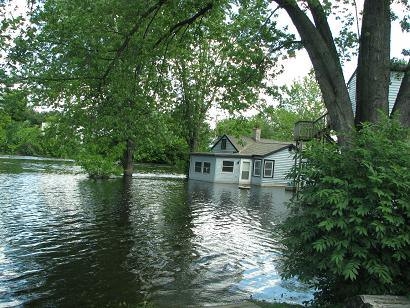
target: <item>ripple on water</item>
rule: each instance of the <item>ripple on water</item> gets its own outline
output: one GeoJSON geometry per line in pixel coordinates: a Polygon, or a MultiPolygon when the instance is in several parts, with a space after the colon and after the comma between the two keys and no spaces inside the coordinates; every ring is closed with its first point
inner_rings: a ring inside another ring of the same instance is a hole
{"type": "Polygon", "coordinates": [[[78,169],[70,162],[32,161],[7,159],[6,164],[0,165],[0,229],[0,306],[27,305],[53,306],[58,305],[117,305],[121,303],[136,304],[144,300],[150,300],[162,306],[204,305],[214,303],[228,303],[253,297],[272,301],[276,300],[300,302],[311,298],[311,293],[295,280],[282,281],[277,267],[279,242],[276,226],[286,215],[285,202],[290,196],[282,190],[259,188],[242,191],[236,186],[184,181],[182,176],[151,170],[136,174],[130,182],[119,178],[107,181],[94,181],[72,171],[78,169]]]}

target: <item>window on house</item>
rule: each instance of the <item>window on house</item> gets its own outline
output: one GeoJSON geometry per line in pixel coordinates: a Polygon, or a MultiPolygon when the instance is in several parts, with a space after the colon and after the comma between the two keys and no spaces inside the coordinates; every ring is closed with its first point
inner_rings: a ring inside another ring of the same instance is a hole
{"type": "Polygon", "coordinates": [[[211,163],[209,162],[204,162],[203,165],[203,173],[207,173],[208,174],[210,173],[211,163]]]}
{"type": "Polygon", "coordinates": [[[274,169],[274,161],[272,160],[265,160],[264,163],[264,177],[273,177],[274,169]]]}
{"type": "Polygon", "coordinates": [[[259,177],[261,176],[261,169],[262,161],[260,160],[255,160],[254,162],[253,175],[259,177]]]}
{"type": "Polygon", "coordinates": [[[232,161],[223,161],[222,170],[222,172],[231,172],[232,174],[234,167],[234,162],[232,161]]]}
{"type": "Polygon", "coordinates": [[[226,150],[226,141],[227,141],[225,138],[221,140],[221,148],[222,150],[226,150]]]}
{"type": "Polygon", "coordinates": [[[202,162],[195,162],[195,166],[194,168],[195,172],[201,173],[202,171],[202,162]]]}

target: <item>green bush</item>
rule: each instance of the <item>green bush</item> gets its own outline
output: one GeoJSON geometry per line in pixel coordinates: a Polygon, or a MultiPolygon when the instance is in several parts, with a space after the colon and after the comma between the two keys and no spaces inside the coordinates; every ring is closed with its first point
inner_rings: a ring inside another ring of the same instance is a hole
{"type": "Polygon", "coordinates": [[[119,175],[122,173],[122,169],[120,165],[120,159],[123,148],[120,146],[113,146],[110,149],[103,144],[85,144],[81,150],[77,160],[80,165],[91,178],[98,179],[106,179],[114,175],[119,175]]]}
{"type": "Polygon", "coordinates": [[[409,294],[410,280],[410,149],[408,141],[408,132],[393,120],[387,120],[381,124],[367,124],[359,131],[352,133],[351,146],[341,149],[338,145],[315,142],[307,146],[302,155],[305,161],[301,178],[303,185],[299,195],[290,202],[291,214],[283,224],[284,244],[283,277],[297,277],[317,290],[316,297],[316,305],[340,302],[351,296],[359,294],[409,294]]]}
{"type": "Polygon", "coordinates": [[[6,128],[6,143],[3,148],[6,153],[21,155],[31,155],[33,156],[42,154],[41,141],[41,131],[39,127],[33,126],[27,121],[22,122],[18,122],[12,121],[6,128]]]}

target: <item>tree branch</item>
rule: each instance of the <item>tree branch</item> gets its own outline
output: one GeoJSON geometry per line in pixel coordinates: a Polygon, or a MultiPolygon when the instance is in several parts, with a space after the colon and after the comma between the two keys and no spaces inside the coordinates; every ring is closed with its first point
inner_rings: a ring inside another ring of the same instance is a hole
{"type": "Polygon", "coordinates": [[[204,15],[209,11],[211,10],[213,6],[213,5],[212,1],[204,7],[191,17],[179,22],[171,27],[168,32],[164,35],[154,44],[154,48],[158,46],[163,40],[170,36],[175,36],[185,25],[189,25],[193,23],[195,20],[204,15]]]}
{"type": "Polygon", "coordinates": [[[58,77],[52,77],[46,78],[48,77],[42,77],[30,76],[28,77],[18,78],[14,78],[13,80],[14,82],[18,82],[30,80],[35,81],[40,81],[49,82],[47,81],[56,82],[73,81],[86,80],[101,80],[102,78],[103,77],[92,76],[72,77],[70,76],[66,77],[62,76],[58,77]]]}
{"type": "Polygon", "coordinates": [[[354,121],[353,113],[347,89],[341,68],[340,61],[334,59],[334,53],[331,46],[328,45],[323,37],[307,15],[300,8],[294,0],[275,0],[276,3],[286,10],[293,23],[297,29],[300,36],[312,62],[319,85],[327,108],[331,117],[333,128],[339,132],[348,132],[353,126],[354,121]]]}
{"type": "Polygon", "coordinates": [[[159,0],[155,5],[151,6],[148,10],[143,13],[133,27],[125,36],[125,38],[123,42],[120,47],[116,50],[116,53],[113,60],[109,63],[101,79],[105,80],[113,67],[116,61],[120,58],[122,54],[128,46],[129,43],[132,37],[139,29],[141,25],[145,18],[146,18],[154,12],[159,10],[159,8],[168,0],[159,0]]]}
{"type": "Polygon", "coordinates": [[[145,39],[147,35],[149,29],[153,21],[157,15],[163,3],[162,4],[158,6],[155,12],[147,26],[143,35],[144,40],[145,39]]]}
{"type": "MultiPolygon", "coordinates": [[[[279,51],[284,48],[288,48],[292,45],[295,44],[299,44],[303,42],[299,41],[285,41],[280,45],[276,47],[273,49],[269,50],[271,53],[279,51]]],[[[249,74],[246,79],[245,79],[241,82],[244,84],[248,82],[252,76],[254,76],[256,70],[260,68],[260,67],[263,63],[267,57],[266,54],[256,65],[255,71],[252,72],[254,73],[249,74]]]]}
{"type": "Polygon", "coordinates": [[[308,0],[307,2],[310,11],[311,11],[316,27],[329,48],[335,61],[339,61],[339,58],[330,27],[327,21],[326,14],[320,2],[316,0],[308,0]]]}

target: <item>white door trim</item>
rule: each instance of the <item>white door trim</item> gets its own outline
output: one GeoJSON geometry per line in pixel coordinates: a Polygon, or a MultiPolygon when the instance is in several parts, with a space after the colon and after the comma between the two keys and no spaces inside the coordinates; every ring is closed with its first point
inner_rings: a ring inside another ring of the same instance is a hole
{"type": "Polygon", "coordinates": [[[239,184],[249,185],[251,183],[252,169],[252,161],[249,159],[241,159],[240,164],[239,180],[239,184]],[[246,174],[242,172],[247,172],[248,178],[243,179],[243,176],[246,176],[246,174]]]}

